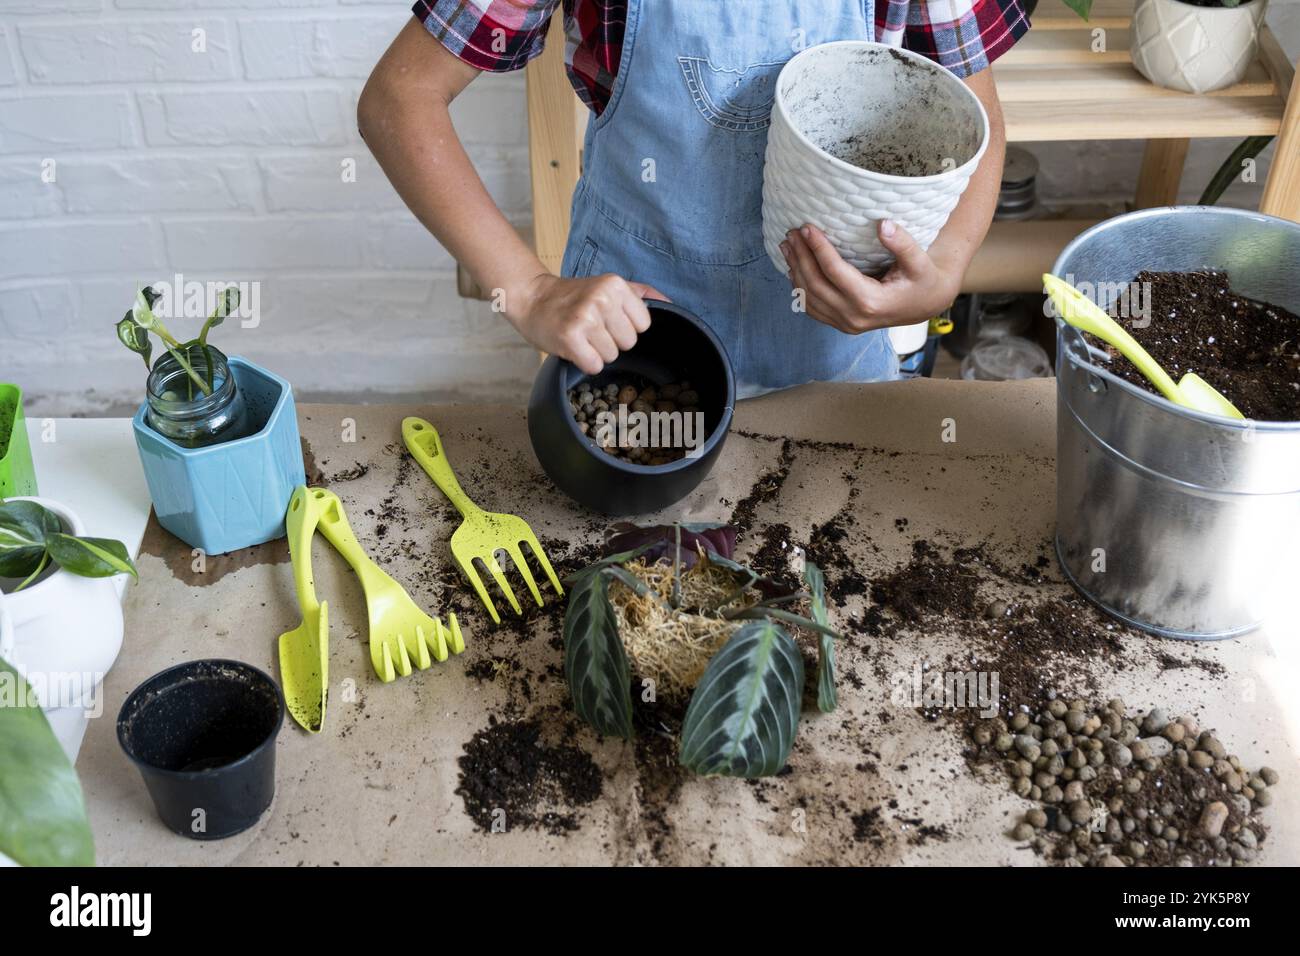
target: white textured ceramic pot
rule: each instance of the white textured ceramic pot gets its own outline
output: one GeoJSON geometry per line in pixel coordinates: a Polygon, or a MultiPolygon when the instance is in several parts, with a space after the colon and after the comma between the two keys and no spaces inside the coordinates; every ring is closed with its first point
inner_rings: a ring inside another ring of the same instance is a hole
{"type": "MultiPolygon", "coordinates": [[[[90,716],[101,706],[98,687],[117,657],[123,639],[123,614],[113,578],[86,578],[58,569],[18,592],[4,593],[1,614],[8,620],[0,624],[0,655],[30,682],[56,736],[71,761],[75,761],[90,716]]],[[[84,537],[88,532],[79,517],[65,506],[41,497],[21,498],[38,503],[58,515],[70,533],[84,537]]],[[[4,578],[6,588],[17,583],[4,578]]]]}
{"type": "Polygon", "coordinates": [[[1238,7],[1215,7],[1199,6],[1177,0],[1137,0],[1132,23],[1131,58],[1136,69],[1151,82],[1166,88],[1193,93],[1206,93],[1236,84],[1243,79],[1257,52],[1259,29],[1263,21],[1268,0],[1249,0],[1238,7]]]}
{"type": "MultiPolygon", "coordinates": [[[[764,247],[778,271],[788,271],[779,246],[788,231],[809,222],[821,228],[846,260],[868,275],[883,275],[894,258],[878,241],[877,222],[889,218],[900,224],[922,247],[928,249],[964,192],[988,145],[989,120],[978,98],[954,74],[922,56],[882,44],[863,41],[838,41],[805,49],[784,66],[778,78],[765,157],[763,192],[764,247]]],[[[926,322],[890,334],[897,350],[910,352],[913,338],[924,344],[926,322]]]]}

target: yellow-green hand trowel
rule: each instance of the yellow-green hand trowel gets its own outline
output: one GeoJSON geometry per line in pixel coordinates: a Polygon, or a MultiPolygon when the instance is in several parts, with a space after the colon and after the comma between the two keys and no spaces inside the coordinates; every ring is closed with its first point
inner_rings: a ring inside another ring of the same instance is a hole
{"type": "Polygon", "coordinates": [[[323,728],[328,682],[328,604],[317,601],[311,562],[311,547],[315,530],[324,508],[318,496],[324,492],[300,486],[294,490],[286,515],[286,525],[296,593],[303,618],[300,626],[279,636],[279,663],[287,710],[296,721],[311,733],[318,733],[323,728]]]}
{"type": "Polygon", "coordinates": [[[1176,404],[1210,414],[1241,420],[1246,418],[1230,401],[1194,372],[1188,372],[1176,383],[1142,346],[1108,314],[1072,285],[1049,273],[1042,276],[1045,290],[1065,322],[1110,344],[1126,358],[1168,399],[1176,404]]]}

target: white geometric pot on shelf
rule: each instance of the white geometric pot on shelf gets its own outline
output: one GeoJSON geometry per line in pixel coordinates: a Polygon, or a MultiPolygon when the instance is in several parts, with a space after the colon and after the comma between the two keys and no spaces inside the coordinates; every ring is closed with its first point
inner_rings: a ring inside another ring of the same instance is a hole
{"type": "MultiPolygon", "coordinates": [[[[84,578],[58,568],[47,572],[21,591],[4,593],[0,600],[0,656],[27,679],[69,761],[75,762],[90,717],[103,705],[98,696],[100,684],[118,656],[123,636],[123,609],[112,577],[84,578]]],[[[88,533],[81,519],[63,504],[38,497],[15,497],[7,501],[28,500],[40,504],[60,518],[67,533],[83,537],[88,533]]],[[[7,587],[20,582],[3,579],[7,587]]]]}
{"type": "MultiPolygon", "coordinates": [[[[763,188],[763,230],[765,250],[782,275],[788,271],[779,246],[788,231],[810,222],[820,228],[849,263],[868,275],[880,276],[893,264],[893,256],[878,242],[878,221],[892,218],[927,250],[953,210],[988,147],[989,118],[975,94],[951,72],[918,54],[867,41],[838,41],[807,48],[787,62],[778,76],[765,157],[763,188]]],[[[907,328],[924,339],[925,322],[907,328]]],[[[895,344],[909,337],[902,329],[895,344]]]]}
{"type": "Polygon", "coordinates": [[[1256,54],[1259,30],[1266,10],[1267,0],[1249,0],[1236,7],[1216,7],[1200,6],[1176,0],[1137,0],[1132,22],[1131,57],[1134,67],[1147,79],[1159,86],[1190,93],[1207,93],[1236,84],[1243,79],[1256,54]]]}

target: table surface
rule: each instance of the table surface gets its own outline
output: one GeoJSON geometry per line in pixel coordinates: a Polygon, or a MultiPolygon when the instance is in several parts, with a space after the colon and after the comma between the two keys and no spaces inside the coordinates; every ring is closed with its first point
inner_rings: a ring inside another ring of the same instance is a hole
{"type": "MultiPolygon", "coordinates": [[[[927,722],[914,709],[891,703],[889,677],[962,650],[961,635],[937,632],[888,641],[849,636],[839,645],[840,708],[829,716],[805,711],[787,774],[757,782],[687,777],[646,737],[633,744],[598,738],[570,715],[557,633],[560,601],[548,594],[548,610],[495,629],[467,597],[445,544],[459,518],[401,447],[400,420],[411,413],[433,420],[467,491],[486,507],[523,514],[563,569],[581,565],[581,548],[600,539],[607,522],[564,499],[537,470],[521,409],[500,407],[300,406],[299,415],[310,480],[338,492],[362,545],[434,615],[459,608],[468,643],[464,655],[384,686],[368,664],[364,600],[351,572],[318,536],[313,555],[318,591],[331,604],[330,702],[324,732],[312,737],[287,719],[277,744],[277,798],[255,828],[222,842],[190,842],[163,829],[137,773],[118,749],[112,720],[126,694],[149,675],[183,660],[219,656],[246,660],[276,675],[276,636],[299,623],[284,541],[218,557],[196,572],[187,548],[150,521],[139,555],[140,579],[126,594],[127,634],[121,655],[104,683],[105,717],[91,722],[78,764],[102,864],[742,863],[1033,864],[1040,859],[1003,835],[1027,808],[996,774],[974,774],[962,759],[960,734],[946,721],[927,722]],[[553,806],[572,828],[558,834],[506,819],[506,832],[484,832],[468,817],[458,785],[464,746],[493,721],[536,722],[545,741],[561,741],[589,755],[600,772],[600,797],[582,806],[553,806]],[[861,840],[852,818],[879,809],[877,839],[861,840]]],[[[755,498],[753,532],[739,544],[742,558],[760,544],[762,528],[793,546],[837,513],[854,521],[845,548],[868,575],[906,562],[913,539],[989,544],[1010,567],[1045,553],[1053,527],[1055,400],[1051,382],[997,384],[919,381],[885,385],[816,385],[740,404],[728,443],[712,474],[663,520],[725,521],[751,490],[781,473],[772,494],[755,498]],[[951,419],[958,441],[940,438],[951,419]]],[[[1261,634],[1208,646],[1128,634],[1122,670],[1098,662],[1079,669],[1132,707],[1198,715],[1250,766],[1270,764],[1282,774],[1261,860],[1300,863],[1300,710],[1296,661],[1276,652],[1296,647],[1261,634]],[[1221,676],[1168,662],[1195,658],[1223,665],[1221,676]]],[[[1067,592],[1053,565],[1042,590],[1067,592]]],[[[832,621],[862,610],[852,597],[832,621]]]]}

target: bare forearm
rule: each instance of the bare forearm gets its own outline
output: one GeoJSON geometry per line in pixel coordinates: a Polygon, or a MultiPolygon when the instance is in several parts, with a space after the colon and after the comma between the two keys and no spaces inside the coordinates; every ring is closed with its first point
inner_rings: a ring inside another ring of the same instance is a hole
{"type": "Polygon", "coordinates": [[[930,256],[946,275],[951,276],[954,282],[959,283],[976,251],[987,233],[998,199],[1005,152],[1005,126],[990,67],[966,79],[967,84],[983,103],[989,119],[990,135],[986,151],[967,188],[940,234],[929,250],[930,256]]]}
{"type": "Polygon", "coordinates": [[[370,78],[359,102],[358,119],[367,144],[406,205],[484,289],[506,289],[506,310],[510,312],[511,289],[521,288],[546,269],[497,207],[474,168],[454,128],[449,111],[450,102],[478,72],[450,56],[414,19],[392,45],[370,78]]]}

